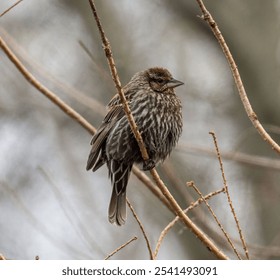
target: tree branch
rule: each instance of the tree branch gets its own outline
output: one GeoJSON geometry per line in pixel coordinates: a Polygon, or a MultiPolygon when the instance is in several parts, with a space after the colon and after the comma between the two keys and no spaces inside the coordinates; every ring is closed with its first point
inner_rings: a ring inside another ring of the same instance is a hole
{"type": "MultiPolygon", "coordinates": [[[[156,258],[158,254],[160,247],[162,244],[164,237],[166,236],[170,229],[174,227],[176,223],[180,220],[178,216],[176,216],[164,229],[161,233],[156,245],[156,247],[154,253],[154,258],[156,258]]],[[[193,209],[199,205],[205,200],[209,200],[212,197],[223,192],[224,192],[224,187],[223,189],[216,191],[210,193],[202,198],[200,198],[194,202],[192,202],[190,206],[186,209],[183,211],[186,213],[193,209]]]]}
{"type": "Polygon", "coordinates": [[[210,13],[206,8],[202,0],[196,0],[202,12],[202,18],[207,22],[215,36],[221,47],[229,64],[236,85],[242,102],[246,112],[248,116],[252,123],[263,139],[265,141],[280,155],[280,147],[272,138],[264,128],[258,119],[258,118],[252,107],[248,98],[241,78],[236,64],[230,51],[220,30],[219,29],[217,24],[210,13]]]}
{"type": "Polygon", "coordinates": [[[246,255],[247,259],[249,259],[249,254],[247,246],[245,240],[244,236],[243,236],[241,228],[234,208],[233,205],[229,192],[227,182],[224,171],[223,164],[221,157],[221,156],[218,145],[216,136],[214,132],[209,132],[210,135],[212,135],[216,151],[216,152],[220,167],[222,178],[225,191],[231,211],[235,221],[243,247],[244,251],[246,255]]]}
{"type": "Polygon", "coordinates": [[[134,209],[128,199],[126,199],[126,201],[134,217],[138,224],[143,235],[147,245],[148,250],[150,257],[151,260],[154,260],[153,251],[152,253],[151,245],[145,230],[142,223],[141,222],[134,209]]]}
{"type": "Polygon", "coordinates": [[[128,245],[132,242],[138,239],[137,238],[136,236],[132,238],[122,245],[109,254],[104,260],[108,260],[110,258],[118,252],[128,245]]]}
{"type": "Polygon", "coordinates": [[[24,0],[20,0],[18,1],[11,6],[3,12],[0,14],[0,18],[1,17],[3,16],[7,13],[17,5],[24,0]]]}

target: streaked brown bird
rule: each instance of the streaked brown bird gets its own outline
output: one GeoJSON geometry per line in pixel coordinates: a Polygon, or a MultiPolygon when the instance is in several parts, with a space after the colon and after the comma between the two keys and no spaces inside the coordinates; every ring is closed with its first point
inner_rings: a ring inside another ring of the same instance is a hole
{"type": "Polygon", "coordinates": [[[109,110],[102,123],[93,137],[91,141],[92,148],[88,160],[86,169],[95,171],[106,162],[109,172],[109,176],[111,180],[113,189],[109,207],[108,217],[110,222],[119,225],[123,225],[126,220],[126,190],[133,163],[142,164],[144,170],[149,170],[155,167],[158,162],[164,160],[170,153],[172,149],[176,144],[182,132],[182,110],[181,103],[175,94],[174,88],[183,84],[181,81],[175,80],[167,69],[155,67],[135,74],[130,81],[123,89],[133,116],[144,141],[149,157],[149,161],[143,161],[138,144],[134,137],[118,94],[114,96],[107,106],[109,110]]]}

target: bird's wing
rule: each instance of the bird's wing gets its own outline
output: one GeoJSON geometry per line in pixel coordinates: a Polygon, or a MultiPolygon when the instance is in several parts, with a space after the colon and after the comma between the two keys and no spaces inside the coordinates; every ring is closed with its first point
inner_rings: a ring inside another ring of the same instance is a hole
{"type": "Polygon", "coordinates": [[[103,149],[105,146],[107,137],[115,123],[124,116],[124,112],[122,108],[122,105],[116,105],[111,107],[109,111],[105,117],[101,125],[93,137],[91,141],[92,148],[89,156],[86,169],[88,170],[91,169],[96,170],[105,163],[104,153],[103,149]]]}
{"type": "MultiPolygon", "coordinates": [[[[123,87],[123,91],[126,98],[129,103],[133,98],[136,92],[135,88],[133,87],[132,86],[130,81],[128,84],[123,87]]],[[[110,108],[116,105],[121,105],[122,103],[121,99],[120,98],[119,94],[115,94],[112,98],[108,104],[108,108],[110,108]]]]}

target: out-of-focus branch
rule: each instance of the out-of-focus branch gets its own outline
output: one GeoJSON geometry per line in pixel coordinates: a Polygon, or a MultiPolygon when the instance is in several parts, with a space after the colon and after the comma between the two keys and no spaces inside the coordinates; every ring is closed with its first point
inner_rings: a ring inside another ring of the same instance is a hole
{"type": "Polygon", "coordinates": [[[1,37],[0,38],[0,48],[5,52],[8,57],[13,63],[29,83],[30,83],[38,90],[42,93],[62,110],[69,116],[74,119],[88,131],[92,134],[95,132],[95,128],[84,118],[72,108],[63,101],[56,95],[51,91],[39,82],[38,81],[26,68],[19,60],[14,54],[1,37]]]}
{"type": "Polygon", "coordinates": [[[0,14],[0,18],[1,17],[7,13],[17,5],[24,0],[20,0],[18,1],[3,12],[0,14]]]}
{"type": "MultiPolygon", "coordinates": [[[[68,95],[81,104],[92,109],[96,113],[103,115],[105,114],[106,110],[105,106],[97,100],[89,96],[77,89],[72,85],[68,84],[68,82],[60,80],[39,63],[33,59],[24,49],[24,48],[20,46],[16,39],[9,34],[5,29],[0,26],[0,33],[4,41],[18,58],[24,66],[38,78],[42,78],[48,81],[64,93],[68,95]]],[[[104,78],[108,79],[111,75],[105,73],[101,73],[104,78]]],[[[98,65],[94,64],[98,67],[98,65]]]]}
{"type": "MultiPolygon", "coordinates": [[[[138,143],[141,153],[143,160],[148,160],[149,158],[144,142],[135,122],[127,102],[118,76],[117,71],[114,60],[112,55],[112,51],[108,40],[103,29],[93,0],[89,0],[90,5],[100,34],[104,49],[108,62],[111,71],[112,77],[123,105],[125,112],[134,135],[138,143]]],[[[180,217],[185,225],[200,239],[209,250],[215,254],[217,258],[222,259],[228,259],[228,257],[201,231],[191,220],[184,212],[177,202],[171,194],[159,176],[154,167],[150,172],[156,184],[169,202],[172,208],[176,215],[180,217]]]]}
{"type": "Polygon", "coordinates": [[[272,138],[264,128],[258,119],[258,118],[252,107],[248,98],[241,78],[236,64],[230,51],[220,30],[219,29],[217,24],[210,13],[206,8],[202,0],[196,0],[202,12],[202,18],[207,22],[215,36],[221,47],[230,66],[231,71],[240,96],[242,102],[246,112],[248,116],[252,123],[263,139],[265,141],[280,155],[280,147],[272,138]]]}
{"type": "MultiPolygon", "coordinates": [[[[229,152],[231,151],[223,151],[223,159],[235,161],[244,164],[256,167],[266,168],[272,170],[280,171],[280,160],[275,159],[267,157],[259,156],[255,155],[251,155],[244,153],[235,151],[229,152]]],[[[212,149],[207,148],[205,147],[194,145],[189,144],[182,141],[180,141],[180,142],[176,148],[175,151],[185,152],[191,154],[198,155],[203,155],[207,156],[216,157],[216,152],[212,149]]]]}

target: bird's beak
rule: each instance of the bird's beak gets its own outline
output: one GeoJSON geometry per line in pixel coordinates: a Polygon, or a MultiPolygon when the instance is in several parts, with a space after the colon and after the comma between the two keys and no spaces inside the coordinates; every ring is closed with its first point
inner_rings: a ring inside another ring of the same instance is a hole
{"type": "Polygon", "coordinates": [[[184,83],[173,78],[174,79],[172,79],[167,83],[167,87],[170,88],[174,88],[184,84],[184,83]]]}

